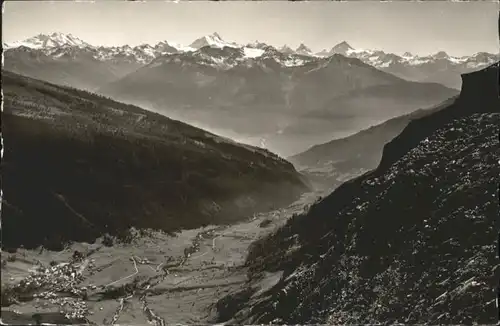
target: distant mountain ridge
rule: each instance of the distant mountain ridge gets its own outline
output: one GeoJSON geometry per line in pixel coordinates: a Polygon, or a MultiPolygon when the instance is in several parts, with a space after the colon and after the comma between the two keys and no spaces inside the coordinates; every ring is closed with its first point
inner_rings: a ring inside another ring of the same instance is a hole
{"type": "Polygon", "coordinates": [[[374,120],[381,121],[438,103],[457,93],[439,84],[412,83],[388,73],[381,71],[354,58],[349,58],[339,55],[313,60],[306,56],[286,55],[273,48],[257,49],[263,53],[257,57],[244,59],[245,51],[241,49],[204,47],[194,52],[175,54],[159,58],[123,78],[102,87],[99,92],[127,102],[146,106],[185,121],[199,121],[212,128],[231,129],[243,135],[264,137],[271,149],[280,151],[283,155],[298,151],[317,143],[318,139],[304,139],[300,133],[304,132],[320,134],[322,142],[332,138],[331,133],[336,131],[339,121],[313,116],[319,112],[331,112],[346,116],[348,121],[341,122],[344,132],[372,124],[374,120]],[[317,128],[309,128],[309,122],[323,124],[317,128]],[[293,60],[302,60],[302,65],[287,64],[293,60]],[[400,89],[406,90],[405,95],[397,95],[400,89]],[[394,97],[399,99],[400,106],[395,104],[394,97]],[[292,142],[299,147],[292,149],[292,142]],[[365,107],[365,102],[373,104],[365,107]]]}
{"type": "MultiPolygon", "coordinates": [[[[305,43],[299,46],[300,53],[288,47],[279,49],[258,41],[243,45],[225,41],[218,33],[198,38],[188,48],[166,41],[153,45],[106,47],[85,46],[87,43],[57,34],[51,45],[43,48],[37,40],[30,40],[35,44],[31,49],[27,41],[4,52],[6,70],[59,84],[102,93],[120,100],[145,107],[226,135],[237,133],[241,135],[241,140],[255,145],[266,143],[273,150],[285,155],[299,152],[314,144],[355,132],[398,115],[437,104],[453,95],[449,89],[437,87],[430,76],[443,73],[438,79],[459,78],[463,68],[446,65],[444,70],[432,64],[426,68],[405,62],[401,71],[393,71],[394,65],[385,65],[386,60],[397,60],[395,56],[378,51],[359,51],[344,41],[333,47],[334,51],[344,53],[322,56],[313,55],[305,43]],[[308,139],[299,137],[291,142],[298,146],[292,149],[290,140],[283,148],[285,129],[298,131],[308,127],[311,116],[322,112],[346,117],[353,112],[382,112],[371,121],[360,121],[351,119],[338,128],[313,118],[312,130],[331,133],[308,139]],[[394,99],[392,85],[398,84],[411,93],[413,84],[422,96],[406,102],[401,94],[394,99]],[[408,83],[408,80],[426,80],[422,85],[408,83]],[[408,71],[418,71],[417,77],[406,75],[408,71]],[[360,98],[345,98],[346,93],[360,98]],[[404,104],[398,109],[395,102],[404,104]]],[[[490,62],[490,55],[479,55],[471,61],[490,62]]],[[[448,83],[440,80],[439,85],[448,83]]]]}
{"type": "MultiPolygon", "coordinates": [[[[120,46],[94,46],[71,34],[55,32],[50,34],[39,34],[21,41],[7,43],[3,43],[4,50],[12,49],[22,46],[34,49],[74,46],[82,48],[97,48],[132,49],[139,50],[142,48],[148,49],[144,52],[151,52],[150,49],[160,48],[162,44],[168,44],[177,51],[194,51],[205,46],[216,47],[221,48],[225,47],[242,48],[248,47],[253,48],[263,48],[271,46],[263,42],[256,41],[245,45],[234,42],[224,40],[217,32],[201,37],[193,41],[189,46],[185,46],[167,41],[161,41],[154,45],[146,44],[135,46],[124,45],[120,46]]],[[[447,59],[456,63],[463,62],[472,57],[479,57],[478,60],[487,60],[481,64],[491,64],[496,61],[490,58],[484,58],[492,54],[484,52],[479,52],[474,55],[457,57],[451,56],[442,50],[434,54],[425,56],[418,56],[407,52],[401,56],[379,50],[361,49],[356,49],[347,42],[343,41],[333,46],[330,50],[325,49],[319,52],[312,51],[306,44],[302,43],[294,50],[286,45],[276,49],[286,54],[293,54],[291,53],[320,57],[341,54],[345,56],[356,57],[368,62],[380,68],[388,64],[386,59],[396,58],[411,65],[418,65],[436,59],[447,59]],[[385,56],[389,57],[381,58],[385,56]]],[[[470,63],[469,62],[469,68],[479,68],[470,63]]]]}
{"type": "MultiPolygon", "coordinates": [[[[329,50],[325,50],[315,53],[302,42],[297,49],[293,50],[286,45],[279,49],[262,42],[256,42],[244,45],[226,41],[216,32],[193,41],[188,47],[166,41],[160,42],[154,45],[145,44],[132,47],[127,45],[107,47],[103,46],[93,46],[70,34],[54,33],[50,34],[40,34],[22,41],[4,44],[4,48],[8,52],[20,47],[25,47],[33,50],[40,50],[46,55],[56,58],[62,51],[54,51],[54,48],[67,49],[75,47],[82,51],[89,53],[94,59],[104,61],[125,59],[143,65],[149,63],[159,57],[180,52],[193,52],[206,46],[218,48],[229,47],[241,49],[246,53],[254,49],[272,48],[285,55],[297,55],[309,57],[308,61],[337,54],[360,59],[364,62],[380,69],[412,81],[439,82],[449,87],[460,88],[460,74],[476,70],[496,62],[500,55],[480,52],[470,56],[454,57],[440,51],[433,55],[419,56],[407,52],[402,56],[378,50],[369,50],[355,49],[344,40],[329,50]]],[[[264,53],[252,51],[254,58],[264,53]]],[[[298,65],[303,64],[304,61],[299,60],[298,65]]]]}
{"type": "Polygon", "coordinates": [[[413,81],[426,82],[436,82],[455,89],[460,89],[461,81],[460,75],[480,69],[490,65],[496,62],[500,59],[500,53],[493,53],[479,52],[473,55],[457,57],[448,55],[445,51],[438,51],[437,53],[423,56],[414,55],[409,52],[404,53],[402,56],[396,54],[383,52],[382,50],[356,49],[351,46],[347,42],[343,41],[335,46],[329,51],[324,51],[319,55],[328,56],[336,53],[349,57],[357,58],[381,70],[388,72],[405,79],[413,81]]]}

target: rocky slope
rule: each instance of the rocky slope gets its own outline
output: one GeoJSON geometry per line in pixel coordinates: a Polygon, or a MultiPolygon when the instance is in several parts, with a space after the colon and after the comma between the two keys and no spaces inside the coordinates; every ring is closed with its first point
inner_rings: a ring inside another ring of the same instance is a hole
{"type": "Polygon", "coordinates": [[[223,300],[218,304],[222,317],[229,309],[233,312],[231,322],[250,324],[273,322],[290,324],[321,323],[335,324],[354,323],[405,323],[418,324],[496,323],[495,289],[498,281],[498,263],[496,252],[498,205],[499,147],[500,103],[498,84],[499,68],[497,64],[480,71],[463,76],[463,88],[459,98],[449,106],[422,118],[413,120],[398,137],[385,146],[382,161],[377,169],[342,185],[330,195],[311,207],[308,213],[297,216],[271,236],[254,244],[247,260],[253,281],[249,282],[245,295],[231,297],[233,301],[223,300]],[[256,294],[255,287],[269,274],[282,273],[268,290],[256,294]]]}
{"type": "Polygon", "coordinates": [[[2,246],[6,248],[43,245],[57,249],[66,240],[90,241],[103,233],[120,233],[131,226],[156,228],[171,232],[183,228],[195,228],[205,224],[229,223],[249,214],[290,203],[308,187],[290,163],[265,150],[240,144],[157,114],[79,90],[54,85],[3,71],[4,110],[2,120],[2,132],[5,148],[2,164],[2,184],[3,192],[2,217],[3,231],[2,246]]]}

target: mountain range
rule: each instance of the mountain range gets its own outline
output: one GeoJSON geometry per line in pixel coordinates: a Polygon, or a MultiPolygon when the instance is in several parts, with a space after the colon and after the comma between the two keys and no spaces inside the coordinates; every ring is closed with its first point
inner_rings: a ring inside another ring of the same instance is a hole
{"type": "Polygon", "coordinates": [[[439,51],[434,54],[422,56],[415,55],[407,52],[402,55],[398,55],[393,53],[387,53],[381,50],[356,49],[344,41],[328,50],[324,50],[318,55],[325,56],[340,54],[349,57],[357,58],[368,64],[372,65],[377,68],[408,80],[424,82],[436,82],[452,88],[460,89],[461,83],[460,74],[474,71],[485,67],[495,62],[499,59],[499,53],[494,54],[483,52],[479,52],[469,56],[452,56],[443,51],[439,51]]]}
{"type": "Polygon", "coordinates": [[[283,155],[300,151],[316,143],[328,140],[340,133],[352,133],[376,123],[422,108],[431,106],[455,95],[457,91],[438,84],[410,82],[370,66],[357,59],[337,55],[306,62],[298,66],[287,66],[282,63],[289,59],[308,60],[305,56],[283,54],[272,48],[267,48],[260,57],[240,61],[244,56],[244,50],[226,47],[215,48],[206,46],[194,52],[174,54],[162,57],[116,81],[101,87],[98,92],[125,102],[139,105],[190,123],[196,122],[211,130],[230,130],[249,137],[265,138],[268,148],[283,155]],[[327,112],[332,116],[325,120],[327,112]]]}
{"type": "Polygon", "coordinates": [[[301,152],[313,145],[351,134],[394,117],[430,107],[456,95],[457,91],[429,78],[410,78],[392,68],[404,66],[406,70],[437,73],[439,69],[433,66],[446,61],[446,71],[459,78],[461,72],[488,64],[494,59],[495,55],[477,55],[457,60],[442,53],[421,60],[407,54],[404,58],[378,51],[355,50],[345,41],[320,54],[313,54],[309,47],[302,43],[295,51],[285,45],[280,49],[258,41],[243,45],[226,41],[217,33],[196,39],[188,47],[165,41],[152,45],[109,47],[93,46],[70,34],[54,33],[50,35],[39,35],[21,42],[6,45],[5,58],[5,70],[59,84],[89,90],[175,118],[225,136],[237,135],[239,141],[266,148],[285,156],[301,152]],[[387,64],[390,57],[398,65],[387,64]]]}
{"type": "MultiPolygon", "coordinates": [[[[302,43],[294,50],[286,45],[280,48],[272,48],[286,55],[297,55],[304,56],[308,58],[290,58],[282,64],[289,65],[299,65],[307,61],[338,54],[359,59],[379,69],[396,75],[402,78],[414,81],[433,82],[441,83],[449,87],[460,89],[460,74],[476,70],[491,64],[498,59],[498,53],[494,54],[481,52],[468,56],[455,57],[441,51],[431,55],[422,56],[414,55],[408,52],[402,55],[377,50],[363,49],[355,49],[344,40],[329,50],[325,49],[315,53],[306,45],[302,43]]],[[[249,57],[256,57],[262,55],[262,50],[273,46],[257,41],[247,44],[240,44],[224,40],[219,34],[215,33],[196,39],[188,47],[167,41],[162,41],[154,45],[145,44],[132,47],[128,45],[107,47],[103,46],[93,46],[71,34],[53,33],[51,34],[40,34],[24,40],[10,43],[4,43],[3,46],[7,53],[11,50],[19,48],[28,48],[32,51],[39,50],[44,54],[55,59],[62,57],[74,57],[79,55],[70,48],[76,48],[86,53],[96,60],[109,62],[114,60],[129,61],[138,64],[146,64],[160,56],[173,53],[194,51],[205,46],[220,48],[229,47],[242,50],[249,57]]],[[[39,55],[38,51],[34,51],[39,55]]]]}

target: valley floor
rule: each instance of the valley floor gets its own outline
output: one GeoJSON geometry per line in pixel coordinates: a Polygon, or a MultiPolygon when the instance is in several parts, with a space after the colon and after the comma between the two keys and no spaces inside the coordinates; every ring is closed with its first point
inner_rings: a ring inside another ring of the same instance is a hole
{"type": "MultiPolygon", "coordinates": [[[[255,240],[266,235],[285,223],[288,217],[300,213],[322,194],[316,193],[305,193],[300,199],[287,208],[254,216],[245,222],[229,226],[210,226],[200,229],[183,231],[174,236],[154,232],[147,236],[137,238],[130,244],[116,244],[111,247],[104,246],[99,239],[95,244],[77,243],[60,252],[20,249],[14,254],[2,253],[2,260],[7,260],[2,269],[2,323],[33,324],[38,316],[38,322],[64,324],[87,322],[98,324],[148,324],[162,325],[176,323],[189,324],[212,323],[216,317],[215,303],[224,296],[242,289],[248,277],[244,265],[248,247],[255,240]],[[5,307],[6,292],[18,298],[15,303],[5,307]],[[84,255],[78,259],[71,258],[76,250],[84,255]]],[[[267,284],[273,280],[266,279],[267,284]]]]}

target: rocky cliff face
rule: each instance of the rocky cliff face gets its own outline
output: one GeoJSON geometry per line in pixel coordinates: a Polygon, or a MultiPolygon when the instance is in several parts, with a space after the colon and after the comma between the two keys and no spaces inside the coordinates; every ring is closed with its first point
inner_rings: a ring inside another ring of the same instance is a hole
{"type": "Polygon", "coordinates": [[[382,162],[376,170],[344,184],[330,195],[312,207],[307,214],[294,217],[275,234],[254,244],[247,261],[251,277],[244,300],[219,303],[221,314],[228,309],[234,310],[232,322],[251,323],[324,323],[333,324],[356,323],[494,323],[497,319],[494,289],[498,281],[498,261],[495,256],[498,227],[498,204],[497,189],[500,172],[499,131],[500,119],[498,89],[498,63],[486,69],[463,76],[464,84],[460,97],[452,104],[431,115],[415,120],[395,139],[385,147],[382,162]],[[266,274],[282,272],[280,280],[268,291],[256,292],[266,274]]]}

